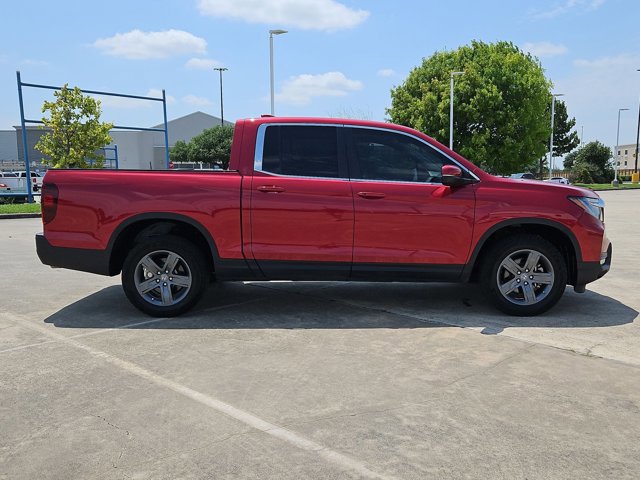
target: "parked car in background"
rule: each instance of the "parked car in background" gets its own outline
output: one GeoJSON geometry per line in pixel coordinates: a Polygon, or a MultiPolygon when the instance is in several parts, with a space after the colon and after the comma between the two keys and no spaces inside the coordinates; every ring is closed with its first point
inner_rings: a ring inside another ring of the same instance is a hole
{"type": "Polygon", "coordinates": [[[523,173],[517,173],[513,174],[508,178],[516,179],[520,179],[535,180],[535,176],[531,173],[527,172],[523,173]]]}
{"type": "Polygon", "coordinates": [[[545,180],[546,182],[562,184],[567,185],[571,184],[570,183],[568,179],[563,177],[553,177],[545,180]]]}
{"type": "Polygon", "coordinates": [[[13,172],[0,172],[0,182],[4,184],[9,191],[20,190],[24,182],[19,179],[17,174],[13,172]]]}
{"type": "MultiPolygon", "coordinates": [[[[38,172],[30,171],[30,175],[32,179],[33,191],[37,192],[42,188],[43,178],[44,176],[38,172]]],[[[18,178],[26,178],[26,171],[18,171],[14,172],[18,178]]]]}

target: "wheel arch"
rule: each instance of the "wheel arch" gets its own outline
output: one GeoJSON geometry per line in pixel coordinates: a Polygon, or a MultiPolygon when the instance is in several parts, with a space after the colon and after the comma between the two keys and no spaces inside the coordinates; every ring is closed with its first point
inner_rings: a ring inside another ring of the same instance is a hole
{"type": "Polygon", "coordinates": [[[202,249],[210,265],[211,271],[214,271],[219,257],[218,250],[214,239],[205,227],[195,220],[187,216],[168,212],[152,212],[129,217],[118,226],[111,235],[107,249],[109,253],[109,275],[116,275],[121,271],[124,260],[131,245],[137,243],[141,238],[157,236],[170,233],[184,238],[194,243],[202,249]]]}
{"type": "Polygon", "coordinates": [[[483,254],[487,252],[495,242],[507,236],[520,233],[536,234],[548,240],[560,249],[568,269],[568,284],[575,285],[577,270],[577,264],[583,260],[579,243],[572,231],[561,223],[551,220],[536,218],[526,218],[524,219],[512,219],[501,222],[491,227],[485,232],[477,243],[462,273],[463,282],[476,281],[482,265],[483,254]]]}

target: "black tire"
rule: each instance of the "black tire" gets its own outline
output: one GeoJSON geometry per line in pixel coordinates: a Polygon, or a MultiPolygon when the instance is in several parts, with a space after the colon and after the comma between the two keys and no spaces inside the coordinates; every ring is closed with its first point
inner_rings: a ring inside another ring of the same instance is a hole
{"type": "Polygon", "coordinates": [[[144,239],[135,245],[124,261],[121,278],[125,295],[134,306],[146,314],[156,317],[174,317],[186,312],[196,304],[202,295],[208,283],[210,273],[205,256],[198,247],[183,238],[169,235],[144,239]],[[161,267],[156,272],[147,266],[161,267]],[[167,261],[173,261],[172,265],[167,265],[167,261]]]}
{"type": "Polygon", "coordinates": [[[485,258],[482,274],[482,282],[492,301],[498,309],[510,315],[519,316],[535,316],[548,310],[556,304],[563,295],[567,281],[567,266],[562,254],[553,244],[538,235],[528,234],[520,234],[502,239],[492,245],[485,258]],[[535,263],[533,270],[527,267],[535,263]],[[541,255],[537,260],[536,254],[541,255]],[[540,283],[534,281],[539,279],[540,283]]]}

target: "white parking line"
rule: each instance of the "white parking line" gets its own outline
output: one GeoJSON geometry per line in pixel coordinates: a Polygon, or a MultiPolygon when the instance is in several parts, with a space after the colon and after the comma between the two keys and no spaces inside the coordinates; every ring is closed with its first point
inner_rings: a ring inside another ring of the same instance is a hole
{"type": "Polygon", "coordinates": [[[314,453],[340,468],[353,472],[365,478],[384,479],[390,479],[395,477],[380,474],[371,470],[359,461],[338,452],[288,429],[269,422],[249,412],[242,410],[222,401],[152,372],[138,365],[89,346],[82,343],[73,338],[65,336],[39,324],[35,324],[25,319],[18,324],[48,336],[52,338],[51,342],[61,342],[84,351],[92,356],[105,361],[127,372],[170,390],[239,421],[251,427],[288,443],[300,449],[314,453]]]}

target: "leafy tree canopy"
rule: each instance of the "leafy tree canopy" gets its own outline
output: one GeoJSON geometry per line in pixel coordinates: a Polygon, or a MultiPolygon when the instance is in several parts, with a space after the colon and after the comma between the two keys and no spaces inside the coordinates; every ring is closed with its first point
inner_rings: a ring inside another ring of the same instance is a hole
{"type": "Polygon", "coordinates": [[[567,111],[566,104],[562,101],[555,101],[554,123],[553,148],[555,158],[569,153],[575,149],[580,143],[580,141],[577,132],[571,130],[575,127],[576,122],[575,118],[569,119],[567,111]]]}
{"type": "Polygon", "coordinates": [[[546,79],[539,61],[509,42],[486,43],[475,41],[454,51],[437,52],[413,70],[403,84],[392,90],[392,106],[387,111],[392,122],[416,128],[448,145],[450,76],[451,71],[465,71],[455,79],[454,121],[454,149],[492,173],[505,174],[533,169],[545,152],[544,140],[549,138],[550,130],[548,110],[551,100],[551,83],[546,79]]]}
{"type": "Polygon", "coordinates": [[[54,92],[55,101],[45,101],[42,108],[42,113],[49,113],[49,117],[43,117],[44,128],[48,130],[40,139],[35,148],[52,159],[54,168],[101,168],[104,163],[104,156],[98,154],[97,150],[112,142],[109,132],[113,124],[100,122],[101,109],[100,101],[88,96],[83,95],[78,86],[70,90],[66,83],[61,90],[54,92]]]}
{"type": "Polygon", "coordinates": [[[611,150],[606,146],[598,141],[594,141],[587,144],[575,151],[575,155],[571,155],[571,170],[570,179],[573,182],[586,183],[609,183],[614,177],[614,172],[610,162],[611,158],[611,150]]]}
{"type": "Polygon", "coordinates": [[[224,125],[207,129],[198,135],[192,138],[190,142],[177,141],[170,151],[170,158],[172,162],[200,162],[218,164],[222,169],[227,169],[229,164],[234,127],[229,125],[224,125]]]}

